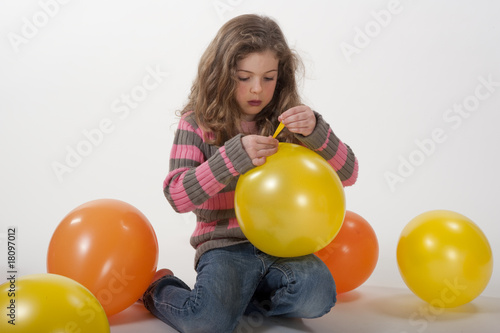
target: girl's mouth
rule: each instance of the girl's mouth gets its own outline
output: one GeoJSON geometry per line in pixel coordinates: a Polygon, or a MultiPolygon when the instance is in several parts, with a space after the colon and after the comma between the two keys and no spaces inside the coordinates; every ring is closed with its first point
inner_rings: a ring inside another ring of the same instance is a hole
{"type": "Polygon", "coordinates": [[[260,106],[262,102],[263,101],[257,100],[252,100],[248,101],[248,104],[252,106],[260,106]]]}

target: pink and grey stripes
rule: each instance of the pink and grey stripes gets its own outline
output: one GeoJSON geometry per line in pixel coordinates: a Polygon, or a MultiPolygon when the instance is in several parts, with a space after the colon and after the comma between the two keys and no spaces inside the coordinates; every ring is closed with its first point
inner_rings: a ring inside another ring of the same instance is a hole
{"type": "Polygon", "coordinates": [[[317,124],[313,133],[307,137],[298,136],[302,143],[310,149],[315,151],[328,161],[337,173],[344,187],[353,185],[356,182],[358,174],[358,162],[353,152],[350,147],[342,142],[333,132],[329,125],[325,122],[320,114],[316,113],[317,120],[317,124]]]}
{"type": "MultiPolygon", "coordinates": [[[[194,113],[190,112],[181,117],[175,136],[170,158],[170,171],[163,184],[165,196],[176,212],[183,213],[193,211],[197,217],[197,225],[191,237],[190,244],[196,249],[195,266],[202,254],[211,249],[247,241],[238,225],[234,210],[234,192],[239,175],[244,173],[254,167],[248,155],[241,144],[241,134],[227,141],[224,146],[218,147],[205,142],[203,132],[195,120],[194,113]]],[[[322,116],[316,113],[317,124],[313,133],[307,137],[297,135],[298,139],[306,146],[315,151],[328,161],[337,172],[344,186],[355,184],[358,172],[358,163],[351,149],[337,138],[327,123],[323,120],[322,116]]]]}

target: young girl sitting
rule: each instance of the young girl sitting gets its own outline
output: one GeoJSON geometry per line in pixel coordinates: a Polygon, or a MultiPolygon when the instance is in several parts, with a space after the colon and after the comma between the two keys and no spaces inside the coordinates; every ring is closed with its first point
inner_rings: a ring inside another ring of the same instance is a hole
{"type": "Polygon", "coordinates": [[[171,152],[170,171],[164,182],[164,195],[178,213],[194,211],[198,219],[190,243],[196,249],[195,262],[197,277],[193,290],[167,270],[162,270],[144,294],[143,301],[147,309],[164,322],[181,332],[206,332],[213,333],[234,332],[242,315],[257,312],[264,316],[275,316],[309,318],[319,317],[329,312],[336,302],[335,283],[326,265],[313,254],[295,258],[282,258],[271,256],[256,249],[246,238],[239,227],[234,210],[234,192],[239,175],[266,162],[266,158],[278,150],[278,140],[301,144],[317,152],[331,164],[338,174],[344,186],[352,185],[356,181],[358,168],[357,161],[351,149],[337,138],[321,115],[302,104],[297,90],[296,73],[299,63],[298,59],[290,49],[279,26],[270,18],[253,15],[243,15],[228,21],[219,31],[201,58],[196,79],[193,84],[187,105],[183,109],[171,152]],[[271,136],[281,120],[287,128],[274,140],[271,136]]]}

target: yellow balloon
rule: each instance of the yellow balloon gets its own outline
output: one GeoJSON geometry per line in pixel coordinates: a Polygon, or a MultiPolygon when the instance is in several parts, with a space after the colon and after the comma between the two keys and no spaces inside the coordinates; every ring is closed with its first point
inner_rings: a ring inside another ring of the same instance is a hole
{"type": "Polygon", "coordinates": [[[435,307],[445,308],[454,307],[468,303],[481,294],[491,278],[493,266],[492,252],[487,238],[477,225],[465,216],[455,212],[443,210],[425,212],[411,220],[401,233],[397,248],[397,261],[401,275],[406,284],[412,292],[435,307]]]}
{"type": "Polygon", "coordinates": [[[252,244],[262,251],[278,257],[291,257],[300,256],[316,252],[330,243],[339,231],[345,214],[345,197],[343,187],[337,174],[329,164],[318,154],[304,147],[288,143],[280,143],[277,153],[267,158],[264,165],[255,168],[240,176],[235,190],[235,207],[237,219],[244,234],[252,244]]]}
{"type": "Polygon", "coordinates": [[[21,277],[17,279],[12,276],[10,280],[0,286],[0,307],[3,313],[7,312],[7,316],[3,315],[0,324],[0,332],[6,332],[31,333],[35,332],[52,333],[67,332],[92,333],[110,333],[110,328],[106,315],[101,305],[90,291],[76,281],[63,276],[52,274],[34,274],[21,277]]]}

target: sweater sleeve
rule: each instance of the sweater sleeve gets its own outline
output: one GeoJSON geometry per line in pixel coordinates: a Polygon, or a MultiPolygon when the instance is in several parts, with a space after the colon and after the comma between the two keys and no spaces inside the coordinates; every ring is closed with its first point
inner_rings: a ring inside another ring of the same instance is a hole
{"type": "Polygon", "coordinates": [[[356,157],[350,147],[342,142],[333,132],[330,126],[319,113],[315,112],[317,121],[314,131],[307,137],[296,133],[296,136],[305,146],[321,155],[334,169],[337,173],[344,187],[353,185],[356,182],[358,174],[358,162],[356,157]]]}
{"type": "Polygon", "coordinates": [[[163,184],[164,194],[174,210],[181,213],[192,211],[200,205],[219,192],[236,177],[252,168],[253,164],[241,144],[241,135],[236,136],[227,141],[223,146],[217,147],[205,143],[203,139],[203,133],[194,121],[194,117],[187,114],[181,118],[175,136],[170,156],[170,170],[163,184]]]}

